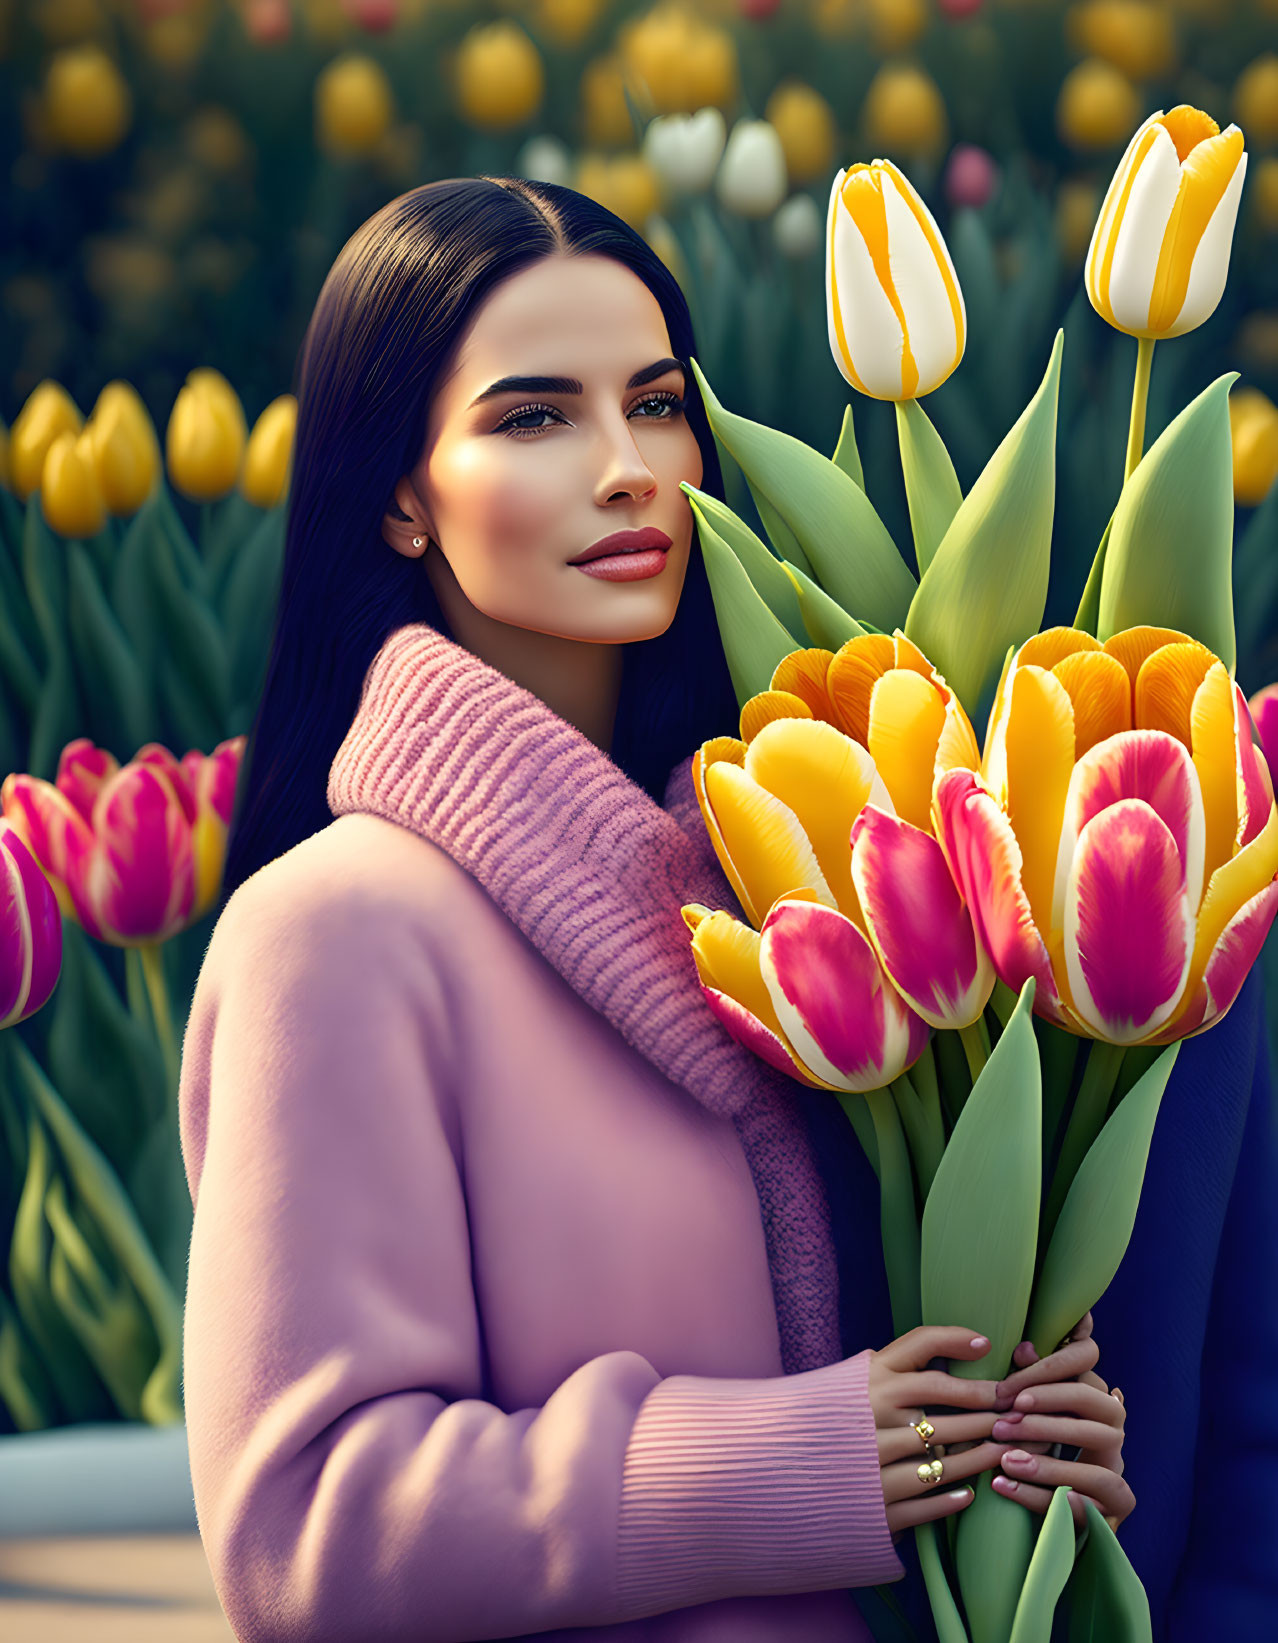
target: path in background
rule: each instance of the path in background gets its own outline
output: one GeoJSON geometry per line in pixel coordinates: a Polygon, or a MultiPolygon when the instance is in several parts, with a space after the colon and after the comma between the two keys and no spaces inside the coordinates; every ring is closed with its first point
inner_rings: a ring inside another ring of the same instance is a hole
{"type": "Polygon", "coordinates": [[[198,1533],[155,1535],[0,1539],[0,1637],[7,1643],[235,1643],[234,1635],[220,1607],[198,1533]]]}

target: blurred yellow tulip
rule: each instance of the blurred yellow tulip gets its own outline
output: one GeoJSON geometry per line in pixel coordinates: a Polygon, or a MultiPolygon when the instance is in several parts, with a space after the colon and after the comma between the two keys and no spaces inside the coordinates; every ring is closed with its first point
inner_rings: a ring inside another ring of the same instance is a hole
{"type": "Polygon", "coordinates": [[[603,8],[603,0],[536,0],[534,15],[539,30],[548,36],[553,43],[564,48],[578,47],[599,19],[603,8]]]}
{"type": "Polygon", "coordinates": [[[1278,407],[1261,391],[1251,386],[1234,390],[1229,399],[1235,501],[1241,506],[1256,507],[1263,501],[1278,478],[1278,407]]]}
{"type": "Polygon", "coordinates": [[[624,66],[642,83],[655,114],[690,113],[705,105],[725,109],[736,103],[739,87],[739,72],[735,40],[726,30],[697,16],[678,0],[662,0],[652,10],[621,25],[616,36],[624,66]]]}
{"type": "Polygon", "coordinates": [[[526,122],[540,108],[545,90],[544,68],[539,52],[525,31],[512,21],[504,19],[490,24],[473,26],[463,38],[456,52],[453,75],[457,105],[463,117],[478,129],[493,132],[505,131],[526,122]]]}
{"type": "Polygon", "coordinates": [[[32,18],[45,40],[54,45],[69,45],[108,33],[109,26],[101,0],[36,0],[30,9],[32,18]]]}
{"type": "Polygon", "coordinates": [[[314,114],[317,140],[326,151],[337,157],[360,157],[368,154],[378,146],[388,129],[394,116],[394,101],[389,82],[381,66],[364,54],[348,53],[333,60],[317,77],[314,94],[314,114]]]}
{"type": "Polygon", "coordinates": [[[1115,147],[1139,119],[1140,99],[1130,81],[1113,65],[1090,57],[1074,67],[1064,79],[1058,96],[1056,114],[1058,131],[1065,142],[1077,150],[1098,151],[1115,147]]]}
{"type": "Polygon", "coordinates": [[[12,489],[12,482],[9,461],[9,431],[2,421],[0,421],[0,485],[7,489],[12,489]]]}
{"type": "Polygon", "coordinates": [[[1132,336],[1151,338],[1179,336],[1201,325],[1214,311],[1223,293],[1247,159],[1242,132],[1233,124],[1223,132],[1207,114],[1186,104],[1165,112],[1157,110],[1136,131],[1110,185],[1094,233],[1086,267],[1086,286],[1092,305],[1107,322],[1132,336]]]}
{"type": "Polygon", "coordinates": [[[141,398],[129,383],[117,379],[104,387],[92,411],[86,431],[90,437],[99,487],[108,510],[117,517],[133,515],[151,493],[162,469],[159,444],[154,426],[141,398]]]}
{"type": "Polygon", "coordinates": [[[46,379],[37,385],[21,409],[11,428],[9,458],[12,486],[16,495],[24,502],[40,485],[45,460],[51,444],[63,432],[79,433],[84,424],[84,417],[61,384],[46,379]]]}
{"type": "Polygon", "coordinates": [[[674,276],[686,293],[690,288],[690,272],[681,246],[668,220],[659,213],[654,213],[644,225],[643,232],[648,244],[674,276]]]}
{"type": "Polygon", "coordinates": [[[928,24],[927,7],[923,0],[863,0],[864,7],[868,11],[871,36],[879,53],[890,54],[903,50],[920,38],[928,24]]]}
{"type": "Polygon", "coordinates": [[[796,80],[787,80],[774,90],[765,107],[764,117],[778,132],[785,157],[787,174],[791,184],[800,186],[827,175],[834,157],[837,137],[834,115],[829,103],[811,86],[796,80]]]}
{"type": "Polygon", "coordinates": [[[947,141],[948,122],[944,103],[935,82],[921,69],[911,64],[886,64],[878,71],[868,89],[862,111],[865,135],[870,146],[907,155],[929,156],[939,153],[947,141]]]}
{"type": "Polygon", "coordinates": [[[282,394],[271,402],[260,415],[248,439],[239,489],[249,501],[260,508],[269,509],[279,501],[287,486],[297,418],[298,402],[293,394],[282,394]]]}
{"type": "Polygon", "coordinates": [[[1268,52],[1254,59],[1240,75],[1234,89],[1233,110],[1235,118],[1257,143],[1268,144],[1278,142],[1278,55],[1268,52]]]}
{"type": "Polygon", "coordinates": [[[177,74],[183,74],[190,70],[199,57],[207,41],[215,13],[212,6],[195,6],[188,10],[176,10],[155,18],[144,26],[142,37],[145,51],[160,66],[177,74]]]}
{"type": "Polygon", "coordinates": [[[194,368],[186,378],[187,384],[211,395],[234,430],[242,449],[247,438],[247,420],[238,394],[224,375],[213,367],[194,368]]]}
{"type": "Polygon", "coordinates": [[[166,455],[169,478],[177,490],[194,501],[213,501],[226,495],[234,485],[240,470],[245,447],[242,410],[238,427],[224,396],[208,386],[207,382],[193,382],[193,372],[177,396],[167,427],[166,455]]]}
{"type": "Polygon", "coordinates": [[[132,96],[114,61],[98,45],[88,44],[58,51],[50,64],[44,88],[44,111],[50,136],[62,148],[81,157],[92,157],[115,149],[128,129],[132,114],[132,96]]]}
{"type": "Polygon", "coordinates": [[[106,506],[97,479],[91,433],[86,429],[78,434],[65,430],[54,439],[47,453],[39,489],[43,514],[51,528],[68,538],[83,538],[95,535],[104,528],[107,518],[106,506]]]}
{"type": "Polygon", "coordinates": [[[1134,81],[1161,77],[1174,68],[1177,50],[1175,23],[1164,4],[1149,0],[1091,0],[1073,7],[1067,12],[1067,32],[1070,43],[1082,52],[1107,61],[1134,81]]]}
{"type": "Polygon", "coordinates": [[[580,161],[575,188],[606,207],[633,227],[641,229],[663,203],[660,186],[655,171],[640,154],[624,154],[613,157],[587,153],[580,161]]]}
{"type": "Polygon", "coordinates": [[[616,53],[594,59],[586,66],[581,78],[581,118],[586,143],[592,147],[616,147],[635,141],[635,127],[624,96],[625,72],[622,60],[616,53]]]}

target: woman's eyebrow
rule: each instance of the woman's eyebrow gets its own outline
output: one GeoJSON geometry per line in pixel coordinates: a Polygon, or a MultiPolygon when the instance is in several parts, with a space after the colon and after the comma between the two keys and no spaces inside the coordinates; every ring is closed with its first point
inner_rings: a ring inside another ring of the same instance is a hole
{"type": "MultiPolygon", "coordinates": [[[[493,383],[476,397],[470,408],[474,408],[488,400],[508,392],[558,393],[577,396],[583,392],[583,385],[579,379],[555,376],[506,376],[493,383]]],[[[687,378],[686,369],[678,359],[664,358],[637,371],[626,384],[627,389],[640,386],[673,370],[679,370],[687,378]]]]}

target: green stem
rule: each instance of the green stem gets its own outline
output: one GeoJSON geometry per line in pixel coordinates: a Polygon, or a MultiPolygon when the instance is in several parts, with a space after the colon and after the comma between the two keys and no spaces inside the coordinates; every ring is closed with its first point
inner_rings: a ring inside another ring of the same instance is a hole
{"type": "Polygon", "coordinates": [[[164,1060],[169,1096],[176,1098],[179,1080],[180,1056],[174,1031],[166,983],[164,977],[161,945],[157,943],[146,943],[137,948],[151,1010],[154,1027],[164,1060]]]}
{"type": "Polygon", "coordinates": [[[916,1176],[925,1202],[940,1161],[940,1153],[923,1104],[908,1075],[903,1074],[889,1085],[908,1138],[916,1176]]]}
{"type": "Polygon", "coordinates": [[[912,1081],[921,1099],[927,1124],[932,1135],[938,1159],[946,1144],[946,1135],[937,1070],[931,1040],[911,1070],[912,1081]]]}
{"type": "Polygon", "coordinates": [[[1138,353],[1134,383],[1126,458],[1124,482],[1131,477],[1143,454],[1147,402],[1155,338],[1138,338],[1138,353]]]}
{"type": "Polygon", "coordinates": [[[1078,1095],[1071,1113],[1052,1182],[1039,1241],[1041,1249],[1047,1247],[1061,1209],[1078,1169],[1105,1121],[1109,1099],[1121,1069],[1125,1047],[1100,1040],[1092,1040],[1078,1095]]]}
{"type": "Polygon", "coordinates": [[[957,1031],[966,1057],[971,1078],[974,1085],[989,1058],[990,1048],[988,1034],[983,1018],[979,1018],[976,1022],[957,1031]]]}
{"type": "Polygon", "coordinates": [[[881,1230],[895,1332],[898,1336],[919,1325],[921,1318],[920,1283],[920,1233],[911,1167],[899,1116],[890,1089],[881,1088],[860,1096],[837,1093],[846,1110],[849,1101],[863,1100],[868,1105],[874,1124],[880,1164],[881,1209],[881,1230]]]}
{"type": "Polygon", "coordinates": [[[915,1533],[920,1567],[925,1582],[939,1643],[969,1643],[968,1635],[945,1577],[935,1536],[935,1523],[929,1520],[916,1526],[915,1533]]]}
{"type": "Polygon", "coordinates": [[[877,1177],[880,1173],[878,1150],[873,1123],[863,1097],[840,1093],[840,1102],[877,1177]]]}

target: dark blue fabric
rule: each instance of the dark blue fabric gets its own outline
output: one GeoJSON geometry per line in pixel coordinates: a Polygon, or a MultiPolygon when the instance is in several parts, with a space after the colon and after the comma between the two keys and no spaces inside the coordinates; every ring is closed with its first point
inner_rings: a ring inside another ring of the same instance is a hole
{"type": "MultiPolygon", "coordinates": [[[[1093,1312],[1101,1375],[1125,1393],[1128,1411],[1124,1457],[1138,1506],[1122,1527],[1121,1540],[1149,1594],[1156,1643],[1205,1643],[1216,1638],[1258,1643],[1278,1631],[1278,1136],[1264,1028],[1262,978],[1256,970],[1222,1024],[1183,1043],[1159,1113],[1133,1236],[1119,1272],[1093,1312]]],[[[892,1339],[890,1308],[878,1250],[878,1183],[836,1101],[806,1088],[800,1094],[828,1191],[839,1258],[843,1352],[847,1355],[892,1339]]],[[[909,1572],[893,1591],[915,1617],[928,1614],[909,1534],[897,1546],[909,1572]]]]}

